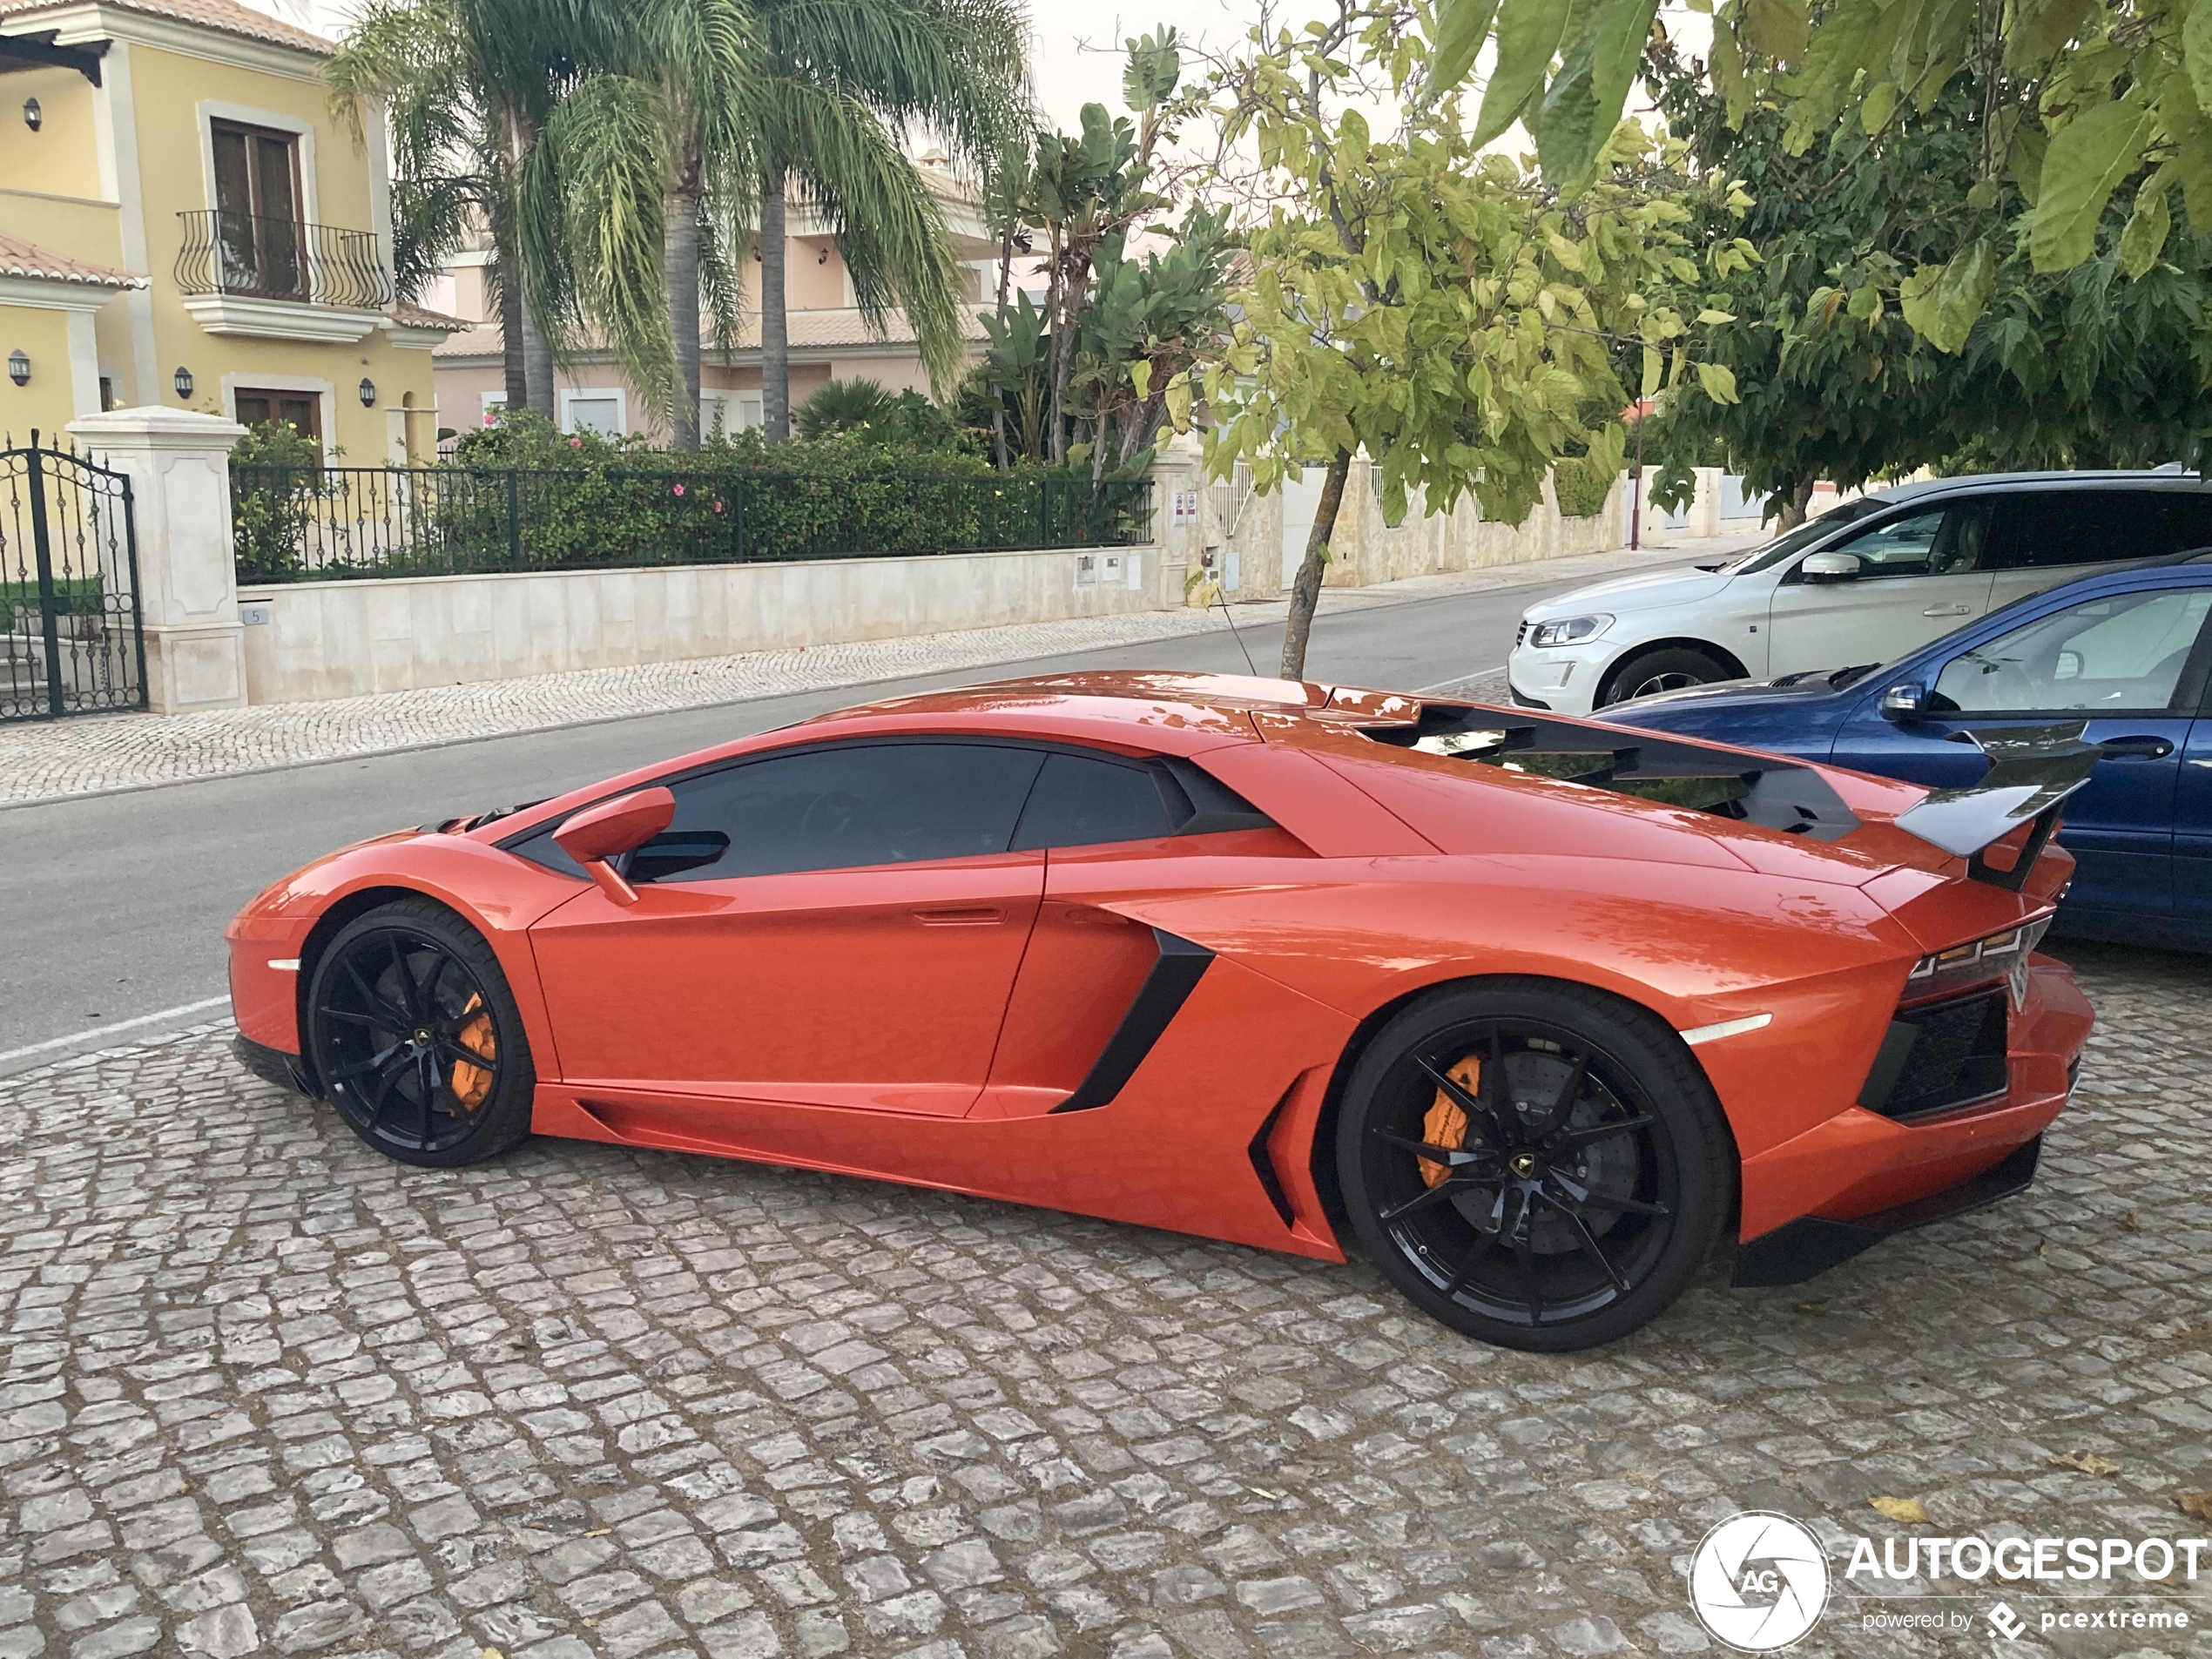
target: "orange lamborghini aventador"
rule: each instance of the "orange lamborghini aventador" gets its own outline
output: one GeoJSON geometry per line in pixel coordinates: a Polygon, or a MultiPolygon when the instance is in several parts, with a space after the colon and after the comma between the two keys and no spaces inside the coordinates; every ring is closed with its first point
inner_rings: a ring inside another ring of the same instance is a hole
{"type": "Polygon", "coordinates": [[[1609,1341],[1655,1318],[1730,1231],[1738,1284],[1794,1283],[1884,1238],[2021,1190],[2068,1091],[2092,1015],[2064,967],[2034,953],[2071,864],[2050,832],[2098,752],[2062,727],[1991,740],[1992,771],[1975,788],[1936,792],[1756,753],[1518,711],[1261,678],[1100,672],[875,703],[658,765],[546,801],[403,831],[332,854],[273,884],[229,929],[239,1054],[256,1072],[327,1103],[368,1143],[405,1163],[448,1167],[503,1153],[532,1132],[813,1167],[1057,1208],[1336,1260],[1351,1241],[1434,1318],[1492,1343],[1562,1351],[1609,1341]]]}

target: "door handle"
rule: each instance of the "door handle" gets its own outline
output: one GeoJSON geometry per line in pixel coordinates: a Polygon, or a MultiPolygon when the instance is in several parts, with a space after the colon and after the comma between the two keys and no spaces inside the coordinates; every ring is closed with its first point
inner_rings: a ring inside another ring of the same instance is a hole
{"type": "Polygon", "coordinates": [[[1972,607],[1966,604],[1933,606],[1924,610],[1921,614],[1925,617],[1933,618],[1971,615],[1972,607]]]}
{"type": "Polygon", "coordinates": [[[914,917],[925,926],[941,927],[995,925],[1006,920],[1004,910],[995,907],[964,907],[925,909],[914,912],[914,917]]]}
{"type": "Polygon", "coordinates": [[[2136,736],[2105,740],[2098,745],[2103,758],[2119,759],[2161,759],[2174,753],[2175,745],[2168,739],[2154,736],[2136,736]]]}

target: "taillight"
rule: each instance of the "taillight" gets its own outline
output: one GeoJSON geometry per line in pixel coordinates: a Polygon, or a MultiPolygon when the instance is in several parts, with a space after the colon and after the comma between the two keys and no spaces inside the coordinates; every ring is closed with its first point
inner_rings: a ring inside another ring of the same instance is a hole
{"type": "Polygon", "coordinates": [[[2015,1007],[2024,1001],[2028,958],[2052,921],[2047,914],[2026,924],[1923,956],[1909,973],[1905,995],[1907,1001],[1917,1001],[1947,995],[1973,986],[2003,978],[2011,981],[2015,1007]]]}

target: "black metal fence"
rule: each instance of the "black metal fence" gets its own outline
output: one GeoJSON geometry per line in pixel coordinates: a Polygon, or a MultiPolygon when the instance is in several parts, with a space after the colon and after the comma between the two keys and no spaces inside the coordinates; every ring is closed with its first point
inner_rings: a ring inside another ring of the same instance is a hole
{"type": "Polygon", "coordinates": [[[0,721],[146,707],[147,698],[132,494],[129,478],[71,450],[40,447],[35,430],[29,448],[0,448],[0,721]]]}
{"type": "Polygon", "coordinates": [[[219,293],[380,311],[392,297],[373,233],[224,209],[181,212],[182,238],[172,275],[185,295],[219,293]]]}
{"type": "Polygon", "coordinates": [[[829,476],[626,468],[519,469],[445,466],[414,469],[297,469],[238,465],[231,469],[238,580],[253,583],[876,556],[1138,544],[1150,540],[1153,506],[1150,481],[1008,473],[829,476]]]}

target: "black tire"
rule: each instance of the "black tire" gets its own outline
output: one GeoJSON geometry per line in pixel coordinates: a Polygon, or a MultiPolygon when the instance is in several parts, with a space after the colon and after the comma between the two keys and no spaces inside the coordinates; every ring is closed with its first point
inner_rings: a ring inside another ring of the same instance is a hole
{"type": "Polygon", "coordinates": [[[428,900],[404,900],[362,914],[342,927],[317,960],[309,989],[307,1054],[326,1096],[359,1137],[386,1156],[408,1164],[442,1169],[475,1163],[509,1150],[529,1134],[535,1077],[527,1038],[511,991],[492,949],[477,932],[448,909],[428,900]]]}
{"type": "Polygon", "coordinates": [[[1358,1240],[1371,1261],[1413,1303],[1451,1328],[1494,1345],[1544,1352],[1586,1349],[1615,1340],[1653,1319],[1678,1297],[1710,1252],[1730,1211],[1738,1169],[1735,1144],[1708,1082],[1679,1039],[1649,1012],[1600,991],[1548,980],[1501,977],[1441,988],[1409,1005],[1379,1030],[1352,1069],[1336,1126],[1339,1187],[1358,1240]],[[1504,1102],[1491,1092],[1500,1076],[1511,1086],[1504,1102]]]}
{"type": "Polygon", "coordinates": [[[1608,706],[1634,697],[1726,680],[1740,677],[1716,657],[1690,646],[1666,646],[1632,655],[1611,671],[1601,689],[1596,706],[1608,706]]]}

